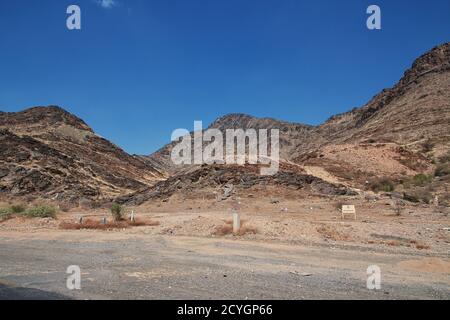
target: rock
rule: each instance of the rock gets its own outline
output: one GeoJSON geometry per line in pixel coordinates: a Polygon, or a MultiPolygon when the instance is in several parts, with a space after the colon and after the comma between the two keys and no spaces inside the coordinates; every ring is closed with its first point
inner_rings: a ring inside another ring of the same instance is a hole
{"type": "Polygon", "coordinates": [[[19,196],[33,195],[43,199],[54,199],[74,202],[84,197],[92,200],[100,198],[111,199],[121,193],[126,193],[130,190],[138,190],[165,177],[163,174],[144,162],[128,154],[110,142],[96,135],[93,130],[80,119],[59,107],[51,106],[49,107],[38,107],[19,112],[0,113],[0,161],[3,165],[0,171],[0,190],[19,196]]]}

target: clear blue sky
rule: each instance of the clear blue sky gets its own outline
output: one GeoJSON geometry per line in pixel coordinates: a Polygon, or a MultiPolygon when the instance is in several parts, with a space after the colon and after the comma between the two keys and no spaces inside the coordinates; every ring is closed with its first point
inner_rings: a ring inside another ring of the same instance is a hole
{"type": "Polygon", "coordinates": [[[171,132],[177,128],[193,129],[193,120],[202,120],[207,124],[219,116],[233,112],[238,112],[318,125],[332,115],[362,105],[383,88],[392,86],[417,57],[436,45],[450,41],[450,0],[413,1],[409,0],[370,1],[360,0],[331,1],[271,0],[114,0],[115,4],[108,8],[95,0],[0,0],[0,111],[17,111],[35,105],[59,105],[81,117],[101,135],[132,153],[149,154],[170,140],[171,132]],[[82,12],[82,31],[69,31],[66,27],[66,7],[71,4],[80,5],[82,12]],[[369,31],[366,27],[366,8],[372,3],[382,8],[382,31],[369,31]]]}

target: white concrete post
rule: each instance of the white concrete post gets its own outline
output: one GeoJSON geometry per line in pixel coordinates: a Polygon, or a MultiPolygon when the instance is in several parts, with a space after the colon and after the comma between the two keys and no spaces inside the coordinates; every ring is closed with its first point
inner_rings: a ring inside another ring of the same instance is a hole
{"type": "Polygon", "coordinates": [[[241,227],[240,216],[238,213],[233,213],[233,233],[236,234],[239,232],[241,227]]]}
{"type": "Polygon", "coordinates": [[[134,210],[132,210],[130,220],[132,221],[130,222],[135,222],[135,215],[134,210]]]}

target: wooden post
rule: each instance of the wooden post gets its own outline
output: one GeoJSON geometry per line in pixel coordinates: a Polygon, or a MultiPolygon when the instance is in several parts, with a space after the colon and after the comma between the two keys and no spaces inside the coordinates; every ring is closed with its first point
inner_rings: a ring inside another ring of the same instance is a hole
{"type": "Polygon", "coordinates": [[[233,233],[236,234],[240,231],[241,224],[240,219],[240,215],[237,213],[233,213],[233,233]]]}

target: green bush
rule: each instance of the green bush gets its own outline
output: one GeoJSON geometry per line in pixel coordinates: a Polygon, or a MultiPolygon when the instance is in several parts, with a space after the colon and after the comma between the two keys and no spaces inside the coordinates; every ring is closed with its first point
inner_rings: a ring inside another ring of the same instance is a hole
{"type": "Polygon", "coordinates": [[[113,203],[111,207],[111,213],[115,221],[120,221],[124,220],[125,212],[124,208],[120,205],[116,203],[113,203]]]}
{"type": "Polygon", "coordinates": [[[0,208],[0,221],[3,221],[8,219],[11,218],[12,214],[12,212],[10,208],[0,208]]]}
{"type": "Polygon", "coordinates": [[[24,213],[23,212],[27,209],[26,208],[24,205],[20,204],[15,204],[10,207],[12,212],[16,214],[24,213]]]}
{"type": "Polygon", "coordinates": [[[54,207],[45,205],[41,205],[39,206],[33,207],[28,209],[24,212],[21,214],[24,216],[32,218],[56,218],[56,210],[54,207]]]}
{"type": "Polygon", "coordinates": [[[433,179],[434,178],[430,175],[424,174],[420,173],[422,174],[416,174],[418,175],[414,176],[413,181],[416,186],[423,186],[428,183],[430,183],[433,179]]]}
{"type": "Polygon", "coordinates": [[[393,182],[389,179],[387,178],[383,178],[379,180],[374,182],[370,185],[371,190],[378,193],[379,192],[392,192],[395,190],[395,186],[393,182]]]}

